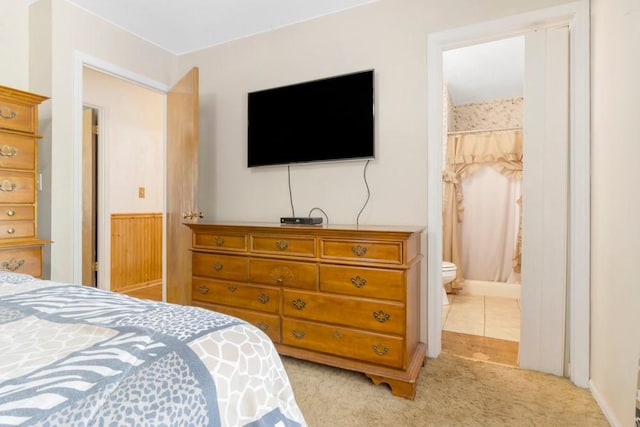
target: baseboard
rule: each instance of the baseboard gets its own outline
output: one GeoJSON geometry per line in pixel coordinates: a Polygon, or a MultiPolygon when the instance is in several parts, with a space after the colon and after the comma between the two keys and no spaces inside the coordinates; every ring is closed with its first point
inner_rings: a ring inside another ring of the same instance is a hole
{"type": "Polygon", "coordinates": [[[602,411],[605,417],[609,423],[612,427],[623,427],[623,423],[620,422],[614,415],[606,401],[591,380],[589,382],[589,388],[596,402],[602,411]]]}
{"type": "Polygon", "coordinates": [[[520,299],[521,291],[521,285],[517,284],[502,282],[497,282],[465,279],[464,288],[459,291],[459,294],[481,295],[488,296],[508,298],[520,299]]]}

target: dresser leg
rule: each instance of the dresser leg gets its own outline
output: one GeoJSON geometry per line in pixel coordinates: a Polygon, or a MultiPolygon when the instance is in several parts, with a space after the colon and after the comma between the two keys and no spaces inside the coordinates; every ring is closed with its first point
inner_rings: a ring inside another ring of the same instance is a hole
{"type": "Polygon", "coordinates": [[[415,396],[416,388],[415,381],[404,381],[381,376],[372,374],[365,373],[365,375],[371,379],[374,384],[379,385],[382,383],[385,383],[389,385],[394,396],[401,397],[406,399],[413,400],[415,396]]]}

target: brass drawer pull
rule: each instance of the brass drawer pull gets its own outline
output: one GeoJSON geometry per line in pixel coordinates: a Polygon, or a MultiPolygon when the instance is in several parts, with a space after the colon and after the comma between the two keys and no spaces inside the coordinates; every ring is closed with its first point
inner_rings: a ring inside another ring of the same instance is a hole
{"type": "Polygon", "coordinates": [[[223,269],[223,265],[224,264],[217,262],[213,265],[214,270],[219,271],[223,269]]]}
{"type": "Polygon", "coordinates": [[[383,323],[390,319],[390,315],[382,310],[380,310],[376,312],[373,312],[373,316],[378,322],[383,323]]]}
{"type": "Polygon", "coordinates": [[[295,329],[291,331],[292,335],[297,339],[301,339],[305,336],[305,332],[301,330],[297,330],[295,329]]]}
{"type": "Polygon", "coordinates": [[[287,241],[285,240],[280,240],[275,243],[275,245],[279,250],[283,251],[287,249],[289,245],[287,241]]]}
{"type": "Polygon", "coordinates": [[[7,234],[11,235],[15,233],[15,229],[13,228],[8,228],[7,230],[7,234]]]}
{"type": "Polygon", "coordinates": [[[358,244],[358,245],[352,247],[352,252],[357,256],[362,256],[366,254],[367,252],[367,248],[363,246],[358,244]]]}
{"type": "Polygon", "coordinates": [[[6,179],[1,181],[0,182],[0,191],[5,192],[11,192],[15,190],[16,188],[16,184],[6,179]]]}
{"type": "Polygon", "coordinates": [[[6,107],[0,108],[0,117],[4,119],[10,120],[13,119],[17,117],[17,112],[16,112],[5,106],[6,107]]]}
{"type": "Polygon", "coordinates": [[[207,294],[209,292],[209,288],[206,286],[203,285],[198,288],[198,289],[201,294],[207,294]]]}
{"type": "Polygon", "coordinates": [[[234,293],[237,289],[238,288],[234,285],[230,285],[229,287],[228,285],[228,290],[232,293],[234,293]]]}
{"type": "Polygon", "coordinates": [[[271,327],[268,324],[261,321],[260,321],[255,325],[264,332],[269,331],[267,330],[271,327]]]}
{"type": "Polygon", "coordinates": [[[304,301],[299,298],[297,299],[292,301],[292,306],[298,310],[301,310],[305,308],[306,304],[304,301]]]}
{"type": "Polygon", "coordinates": [[[6,261],[2,262],[1,267],[6,270],[11,271],[15,271],[17,270],[25,264],[25,259],[17,260],[14,258],[12,258],[8,261],[6,261]]]}
{"type": "Polygon", "coordinates": [[[351,282],[355,287],[360,288],[366,285],[367,281],[366,279],[361,277],[359,275],[355,277],[353,277],[351,278],[351,282]]]}
{"type": "Polygon", "coordinates": [[[14,210],[10,209],[7,212],[6,210],[6,215],[10,217],[16,216],[14,215],[16,214],[14,210]]]}
{"type": "Polygon", "coordinates": [[[333,334],[335,338],[339,339],[343,338],[344,335],[339,331],[337,330],[335,330],[333,334]]]}
{"type": "Polygon", "coordinates": [[[0,147],[0,156],[5,157],[14,157],[17,153],[17,152],[16,148],[10,146],[5,144],[0,147]]]}
{"type": "Polygon", "coordinates": [[[276,282],[278,285],[282,285],[284,283],[284,279],[282,277],[278,277],[276,280],[276,282]]]}
{"type": "Polygon", "coordinates": [[[262,293],[259,296],[258,294],[257,300],[262,304],[267,304],[270,300],[270,299],[269,295],[262,293]]]}
{"type": "Polygon", "coordinates": [[[215,244],[218,246],[223,246],[224,244],[224,238],[220,237],[216,237],[215,240],[215,244]]]}
{"type": "Polygon", "coordinates": [[[383,345],[373,345],[372,348],[375,353],[380,356],[384,356],[385,355],[389,352],[389,348],[383,345]]]}

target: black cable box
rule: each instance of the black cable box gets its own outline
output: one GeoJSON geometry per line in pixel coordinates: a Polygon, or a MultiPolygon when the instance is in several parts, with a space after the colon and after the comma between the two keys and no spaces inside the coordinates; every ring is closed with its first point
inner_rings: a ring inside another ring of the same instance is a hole
{"type": "Polygon", "coordinates": [[[322,224],[323,220],[322,217],[280,217],[280,224],[288,224],[309,225],[313,225],[322,224]]]}

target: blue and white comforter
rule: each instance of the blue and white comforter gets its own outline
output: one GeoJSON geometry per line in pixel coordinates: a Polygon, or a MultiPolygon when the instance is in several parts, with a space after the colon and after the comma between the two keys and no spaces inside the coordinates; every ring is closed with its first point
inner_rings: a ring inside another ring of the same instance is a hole
{"type": "Polygon", "coordinates": [[[305,421],[297,405],[283,365],[269,338],[258,329],[236,318],[198,308],[141,300],[88,287],[34,279],[29,276],[0,273],[0,425],[89,426],[306,426],[305,421]]]}

